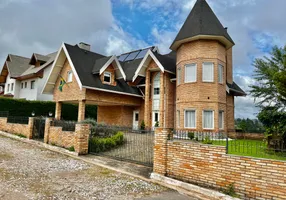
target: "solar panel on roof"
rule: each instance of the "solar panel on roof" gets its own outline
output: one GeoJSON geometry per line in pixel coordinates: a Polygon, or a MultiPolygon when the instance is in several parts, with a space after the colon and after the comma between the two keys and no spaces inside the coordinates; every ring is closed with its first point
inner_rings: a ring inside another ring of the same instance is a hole
{"type": "Polygon", "coordinates": [[[125,60],[125,61],[129,61],[134,60],[139,53],[141,51],[135,51],[137,52],[133,52],[130,54],[129,55],[125,60]]]}
{"type": "Polygon", "coordinates": [[[145,56],[149,49],[145,49],[143,50],[137,55],[136,59],[142,58],[145,57],[145,56]]]}
{"type": "Polygon", "coordinates": [[[121,61],[121,62],[125,60],[129,54],[124,54],[119,57],[119,61],[121,61]]]}

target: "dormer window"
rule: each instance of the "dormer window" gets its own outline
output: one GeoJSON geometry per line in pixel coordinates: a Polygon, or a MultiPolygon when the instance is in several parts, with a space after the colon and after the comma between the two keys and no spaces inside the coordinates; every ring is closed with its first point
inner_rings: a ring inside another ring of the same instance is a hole
{"type": "Polygon", "coordinates": [[[104,72],[104,81],[105,83],[109,83],[110,85],[111,81],[111,73],[109,72],[104,72]]]}

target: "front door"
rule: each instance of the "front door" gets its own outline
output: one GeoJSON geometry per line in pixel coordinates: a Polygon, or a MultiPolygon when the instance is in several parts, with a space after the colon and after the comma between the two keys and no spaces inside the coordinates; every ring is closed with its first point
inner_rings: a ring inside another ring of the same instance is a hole
{"type": "Polygon", "coordinates": [[[133,130],[138,130],[139,128],[139,111],[134,111],[133,114],[133,130]]]}
{"type": "Polygon", "coordinates": [[[159,120],[159,112],[157,111],[153,111],[152,122],[152,126],[153,128],[156,127],[156,123],[158,126],[159,120]]]}

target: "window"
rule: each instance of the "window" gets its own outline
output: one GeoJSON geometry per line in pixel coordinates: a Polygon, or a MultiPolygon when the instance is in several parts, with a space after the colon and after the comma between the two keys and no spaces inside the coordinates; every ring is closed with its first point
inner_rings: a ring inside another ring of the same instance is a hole
{"type": "Polygon", "coordinates": [[[155,120],[154,118],[155,122],[157,122],[159,121],[159,114],[157,113],[155,113],[155,118],[154,116],[155,120]]]}
{"type": "Polygon", "coordinates": [[[203,82],[213,82],[214,80],[214,67],[213,63],[211,63],[205,62],[207,63],[203,63],[203,82]]]}
{"type": "Polygon", "coordinates": [[[11,91],[15,90],[14,89],[14,83],[12,83],[11,86],[11,91]]]}
{"type": "Polygon", "coordinates": [[[224,111],[219,111],[219,129],[224,129],[224,111]]]}
{"type": "Polygon", "coordinates": [[[185,113],[185,128],[196,128],[196,111],[194,110],[186,110],[185,113]]]}
{"type": "Polygon", "coordinates": [[[109,83],[111,83],[111,73],[109,72],[104,72],[104,82],[109,83]]]}
{"type": "Polygon", "coordinates": [[[185,68],[185,83],[194,82],[198,81],[197,80],[197,65],[195,64],[188,64],[190,65],[186,65],[185,68]]]}
{"type": "Polygon", "coordinates": [[[214,129],[214,111],[209,110],[205,110],[204,112],[203,110],[203,128],[206,129],[214,129]]]}
{"type": "Polygon", "coordinates": [[[179,68],[177,72],[177,85],[179,85],[181,81],[181,68],[179,68]]]}
{"type": "Polygon", "coordinates": [[[24,83],[21,83],[21,89],[25,88],[24,87],[24,83]]]}
{"type": "Polygon", "coordinates": [[[31,89],[35,89],[35,81],[31,81],[31,89]]]}
{"type": "Polygon", "coordinates": [[[7,88],[7,92],[9,92],[10,88],[10,84],[8,84],[7,88]]]}
{"type": "Polygon", "coordinates": [[[218,79],[219,83],[223,83],[223,67],[224,66],[220,65],[218,67],[218,79]]]}
{"type": "Polygon", "coordinates": [[[25,82],[25,88],[27,88],[27,82],[25,82]]]}
{"type": "Polygon", "coordinates": [[[139,120],[139,113],[135,113],[135,121],[138,122],[139,120]]]}
{"type": "Polygon", "coordinates": [[[158,99],[153,99],[153,110],[159,110],[160,102],[160,100],[158,99]]]}
{"type": "Polygon", "coordinates": [[[67,74],[67,83],[73,82],[72,81],[72,75],[73,75],[72,71],[68,71],[67,74]]]}
{"type": "Polygon", "coordinates": [[[154,95],[159,95],[160,93],[160,88],[154,88],[154,95]]]}
{"type": "Polygon", "coordinates": [[[179,129],[180,125],[180,111],[178,109],[177,114],[177,126],[179,129]]]}

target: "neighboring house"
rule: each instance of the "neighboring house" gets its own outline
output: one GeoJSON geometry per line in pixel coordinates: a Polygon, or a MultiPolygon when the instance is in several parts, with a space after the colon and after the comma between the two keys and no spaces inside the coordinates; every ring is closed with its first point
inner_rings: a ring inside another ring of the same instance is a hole
{"type": "MultiPolygon", "coordinates": [[[[2,70],[0,76],[0,88],[2,83],[3,91],[2,96],[6,97],[10,97],[15,99],[38,100],[45,101],[49,101],[53,99],[53,96],[50,94],[42,94],[42,90],[52,66],[55,57],[57,52],[45,55],[38,54],[34,53],[31,58],[27,58],[15,55],[9,54],[5,62],[2,70]]],[[[1,89],[0,94],[1,96],[1,89]]]]}
{"type": "Polygon", "coordinates": [[[215,131],[234,132],[234,97],[246,95],[233,80],[232,51],[233,41],[205,0],[197,0],[196,4],[170,47],[172,51],[168,54],[162,56],[156,47],[152,47],[122,54],[118,56],[106,56],[90,51],[90,46],[82,43],[75,46],[64,44],[60,47],[49,77],[43,90],[44,94],[53,94],[56,102],[56,118],[60,120],[62,102],[79,103],[78,121],[83,120],[85,115],[85,104],[98,105],[97,121],[109,124],[133,127],[135,129],[140,128],[140,123],[144,121],[147,129],[154,128],[157,122],[160,127],[196,131],[215,131]],[[58,90],[62,77],[67,82],[63,87],[63,91],[58,90]]]}

